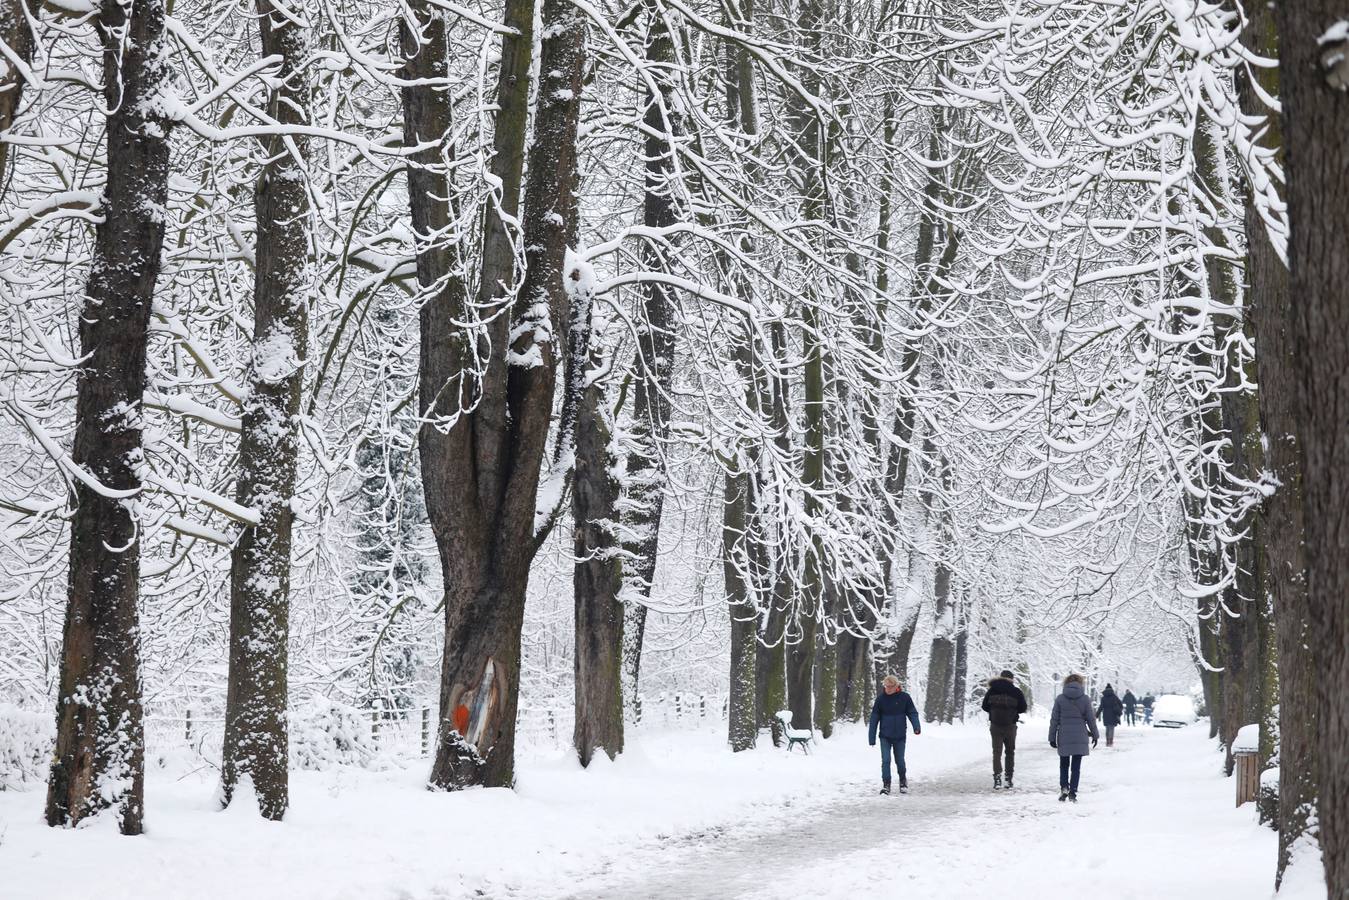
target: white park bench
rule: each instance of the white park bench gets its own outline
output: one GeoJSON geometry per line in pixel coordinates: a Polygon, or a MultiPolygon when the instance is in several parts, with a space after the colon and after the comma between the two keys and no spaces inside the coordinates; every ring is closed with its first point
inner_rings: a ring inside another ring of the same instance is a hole
{"type": "Polygon", "coordinates": [[[813,731],[808,729],[797,729],[792,726],[792,713],[788,710],[782,710],[775,716],[782,724],[783,732],[788,742],[788,751],[791,752],[792,748],[799,745],[805,753],[809,753],[813,740],[813,731]]]}

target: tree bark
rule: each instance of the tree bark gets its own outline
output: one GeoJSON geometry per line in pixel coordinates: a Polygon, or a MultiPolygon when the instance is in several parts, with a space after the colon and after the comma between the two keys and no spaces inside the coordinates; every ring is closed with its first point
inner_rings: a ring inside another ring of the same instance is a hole
{"type": "Polygon", "coordinates": [[[965,713],[968,684],[968,646],[969,630],[965,599],[961,598],[957,604],[957,631],[954,654],[954,673],[952,697],[947,721],[951,722],[958,718],[963,722],[965,713]]]}
{"type": "Polygon", "coordinates": [[[0,44],[8,48],[8,53],[0,51],[0,156],[0,197],[8,180],[7,168],[9,145],[4,136],[13,126],[19,110],[26,81],[23,70],[6,57],[13,53],[26,67],[31,61],[35,49],[33,36],[24,0],[0,0],[0,44]]]}
{"type": "MultiPolygon", "coordinates": [[[[668,441],[675,354],[675,310],[670,286],[654,281],[642,281],[643,312],[636,324],[637,354],[633,418],[626,440],[631,447],[626,463],[625,488],[625,554],[627,558],[624,645],[626,689],[633,699],[638,693],[647,609],[657,562],[660,528],[666,480],[665,445],[668,441]]],[[[678,132],[670,73],[675,58],[673,38],[665,18],[666,9],[653,0],[645,0],[647,23],[645,54],[649,76],[657,82],[658,93],[647,88],[643,121],[646,132],[644,146],[645,183],[642,224],[653,229],[669,228],[677,221],[673,138],[678,132]]],[[[662,240],[645,239],[640,250],[645,270],[667,272],[670,268],[662,240]]]]}
{"type": "MultiPolygon", "coordinates": [[[[1349,540],[1349,462],[1345,455],[1349,424],[1343,403],[1349,395],[1349,259],[1344,236],[1349,233],[1349,155],[1345,151],[1345,135],[1349,133],[1349,106],[1343,63],[1334,61],[1344,50],[1343,41],[1320,44],[1322,35],[1345,16],[1343,6],[1331,0],[1310,0],[1302,3],[1279,3],[1274,12],[1279,35],[1280,79],[1289,225],[1289,288],[1295,324],[1294,358],[1300,367],[1304,401],[1299,430],[1305,457],[1305,521],[1307,580],[1306,654],[1315,671],[1314,694],[1317,700],[1316,759],[1311,768],[1318,774],[1318,822],[1329,897],[1349,897],[1349,767],[1343,764],[1344,747],[1349,746],[1349,707],[1343,700],[1343,685],[1349,682],[1349,568],[1343,563],[1349,540]]],[[[1297,410],[1297,394],[1276,392],[1289,384],[1277,381],[1265,387],[1274,391],[1270,401],[1297,410]]],[[[1284,696],[1300,687],[1285,680],[1284,696]]]]}
{"type": "MultiPolygon", "coordinates": [[[[1249,318],[1255,337],[1260,422],[1266,441],[1266,468],[1279,485],[1262,503],[1259,526],[1271,592],[1278,689],[1278,803],[1279,854],[1276,882],[1278,887],[1298,842],[1317,840],[1313,827],[1318,781],[1315,745],[1319,716],[1316,664],[1306,649],[1309,639],[1303,483],[1304,455],[1297,434],[1304,420],[1305,405],[1297,360],[1297,343],[1287,268],[1272,243],[1254,197],[1257,187],[1248,189],[1245,210],[1247,301],[1249,318]]],[[[1260,100],[1262,90],[1269,96],[1280,96],[1279,69],[1271,65],[1251,73],[1239,72],[1237,87],[1242,113],[1267,125],[1261,145],[1268,148],[1276,163],[1283,166],[1281,120],[1260,100]]],[[[1250,4],[1242,42],[1259,56],[1273,59],[1279,55],[1273,8],[1266,4],[1250,4]]]]}
{"type": "Polygon", "coordinates": [[[756,681],[757,609],[745,574],[750,565],[746,546],[748,511],[752,504],[751,494],[753,477],[747,466],[738,465],[735,471],[726,473],[724,488],[722,542],[723,571],[731,623],[728,716],[728,739],[733,751],[753,749],[757,736],[756,681]]]}
{"type": "Polygon", "coordinates": [[[951,570],[944,561],[937,564],[934,593],[934,634],[931,645],[924,709],[924,720],[931,722],[948,722],[954,676],[955,645],[952,625],[954,612],[950,599],[951,570]]]}
{"type": "MultiPolygon", "coordinates": [[[[801,301],[803,375],[804,379],[802,409],[805,432],[805,445],[802,467],[803,510],[811,532],[805,551],[799,612],[788,633],[790,637],[787,662],[787,692],[794,728],[810,729],[814,721],[816,643],[825,599],[823,548],[817,518],[822,512],[825,481],[824,366],[823,328],[816,292],[808,289],[801,301]]],[[[824,157],[823,129],[817,113],[798,97],[794,98],[789,116],[795,141],[792,156],[803,186],[801,216],[804,221],[821,221],[825,210],[824,157]]],[[[798,26],[813,57],[820,56],[825,13],[819,0],[805,0],[798,9],[798,26]]],[[[818,67],[808,66],[799,76],[809,94],[819,95],[821,80],[818,67]]]]}
{"type": "MultiPolygon", "coordinates": [[[[309,207],[304,139],[270,135],[261,142],[264,160],[253,198],[257,225],[253,349],[243,409],[236,494],[239,503],[256,511],[258,522],[244,528],[231,553],[230,655],[220,797],[222,806],[230,805],[239,778],[250,777],[262,816],[280,821],[288,806],[287,664],[293,511],[298,451],[300,402],[304,378],[304,360],[308,359],[309,207]]],[[[306,32],[290,11],[275,6],[273,0],[257,0],[262,56],[280,58],[267,113],[281,125],[308,125],[310,101],[306,69],[308,50],[306,32]]]]}
{"type": "Polygon", "coordinates": [[[116,808],[122,834],[140,834],[143,823],[144,742],[139,653],[138,591],[141,531],[131,506],[141,490],[143,417],[148,325],[164,239],[170,123],[154,100],[169,83],[162,0],[104,1],[97,24],[103,45],[103,102],[107,111],[107,178],[86,299],[79,321],[82,362],[76,397],[76,429],[71,459],[88,477],[75,480],[76,507],[71,529],[69,586],[57,703],[57,733],[45,807],[49,825],[72,825],[103,809],[116,808]]]}
{"type": "MultiPolygon", "coordinates": [[[[782,725],[776,714],[788,707],[786,663],[787,659],[787,619],[797,588],[794,578],[795,568],[791,544],[779,538],[771,548],[760,541],[753,546],[762,570],[773,574],[772,594],[767,610],[761,617],[760,645],[756,654],[756,694],[760,718],[759,727],[770,727],[775,747],[782,743],[782,725]]],[[[789,393],[785,379],[775,374],[765,375],[763,391],[771,393],[767,399],[775,449],[783,459],[790,458],[793,451],[788,412],[789,393]]],[[[786,358],[787,342],[784,324],[779,319],[769,326],[773,355],[778,359],[786,358]]],[[[768,523],[760,521],[759,530],[768,534],[768,523]]]]}
{"type": "MultiPolygon", "coordinates": [[[[529,570],[535,551],[534,519],[539,476],[550,423],[559,338],[565,343],[568,325],[563,274],[566,226],[553,211],[567,208],[565,179],[574,177],[574,144],[557,146],[541,140],[536,176],[558,182],[536,193],[525,216],[524,242],[533,279],[517,289],[515,219],[519,208],[532,59],[534,8],[533,0],[510,0],[505,8],[494,125],[493,196],[484,213],[482,259],[478,298],[469,304],[444,245],[449,193],[427,196],[410,189],[414,229],[419,239],[418,277],[423,289],[432,294],[423,306],[419,387],[423,425],[419,447],[427,509],[442,565],[446,637],[441,677],[439,737],[429,785],[440,790],[476,784],[501,787],[513,783],[521,633],[529,570]]],[[[444,142],[445,102],[415,91],[404,115],[408,140],[444,142]]],[[[409,66],[446,72],[440,40],[414,41],[409,66]]],[[[579,101],[579,89],[569,97],[549,92],[540,108],[540,134],[550,134],[542,120],[558,107],[579,101]]],[[[438,163],[423,173],[435,181],[445,179],[438,163]]]]}
{"type": "MultiPolygon", "coordinates": [[[[575,646],[575,724],[573,742],[583,767],[589,764],[596,749],[603,748],[611,759],[623,750],[624,740],[622,657],[624,613],[620,597],[623,585],[621,547],[612,527],[621,487],[612,475],[617,463],[612,442],[612,418],[601,381],[586,384],[576,422],[575,473],[573,478],[575,646]]],[[[588,321],[590,304],[588,296],[584,301],[588,321]]],[[[583,353],[579,341],[573,340],[577,353],[583,353]]]]}
{"type": "MultiPolygon", "coordinates": [[[[1264,557],[1253,515],[1244,515],[1228,527],[1235,533],[1247,532],[1233,544],[1224,543],[1222,550],[1233,573],[1218,609],[1223,670],[1214,680],[1220,707],[1212,712],[1225,753],[1225,770],[1230,776],[1236,763],[1231,748],[1241,727],[1259,720],[1262,670],[1260,663],[1260,618],[1264,609],[1264,557]]],[[[1218,407],[1225,439],[1222,451],[1225,481],[1237,485],[1258,483],[1265,466],[1255,396],[1248,386],[1255,378],[1254,363],[1247,356],[1241,343],[1225,340],[1227,335],[1246,328],[1244,309],[1238,322],[1215,324],[1214,347],[1228,347],[1218,407]]],[[[1195,124],[1193,151],[1200,183],[1214,196],[1228,197],[1230,190],[1213,125],[1202,111],[1195,124]]],[[[1211,254],[1205,258],[1205,273],[1210,297],[1223,307],[1241,309],[1240,273],[1230,261],[1211,254]]],[[[1204,228],[1206,240],[1214,247],[1226,247],[1229,241],[1221,226],[1215,223],[1204,228]]],[[[1244,489],[1211,484],[1210,488],[1235,493],[1244,489]]]]}

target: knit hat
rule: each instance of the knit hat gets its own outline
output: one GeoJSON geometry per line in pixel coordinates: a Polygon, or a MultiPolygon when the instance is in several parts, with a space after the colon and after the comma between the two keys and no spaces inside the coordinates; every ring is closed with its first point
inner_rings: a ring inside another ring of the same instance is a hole
{"type": "Polygon", "coordinates": [[[1001,673],[999,677],[1010,680],[1014,678],[1013,673],[1009,670],[1004,669],[1001,673]]]}

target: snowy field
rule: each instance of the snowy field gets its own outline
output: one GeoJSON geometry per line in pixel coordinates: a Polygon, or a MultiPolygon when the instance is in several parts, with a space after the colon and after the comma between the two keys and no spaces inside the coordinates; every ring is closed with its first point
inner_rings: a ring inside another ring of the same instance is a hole
{"type": "MultiPolygon", "coordinates": [[[[1113,751],[1102,747],[1085,761],[1080,803],[1057,803],[1057,765],[1038,720],[1022,727],[1015,792],[991,792],[984,725],[933,727],[909,741],[911,795],[879,797],[876,757],[860,728],[847,727],[808,758],[766,748],[732,757],[713,731],[645,735],[617,764],[599,763],[586,773],[564,755],[526,757],[517,789],[434,794],[421,789],[424,767],[378,772],[356,769],[292,774],[292,808],[283,824],[268,823],[242,807],[221,813],[213,806],[213,773],[171,764],[149,771],[146,836],[121,838],[109,820],[68,832],[41,824],[41,792],[0,792],[0,898],[249,898],[253,900],[444,900],[458,898],[850,897],[873,891],[875,896],[1032,898],[1042,900],[1068,889],[1120,899],[1164,897],[1242,899],[1271,897],[1275,833],[1255,825],[1253,806],[1233,810],[1233,782],[1220,777],[1220,759],[1202,724],[1176,732],[1124,728],[1113,751]]],[[[1296,871],[1281,900],[1318,900],[1326,895],[1320,883],[1298,884],[1296,871]]]]}

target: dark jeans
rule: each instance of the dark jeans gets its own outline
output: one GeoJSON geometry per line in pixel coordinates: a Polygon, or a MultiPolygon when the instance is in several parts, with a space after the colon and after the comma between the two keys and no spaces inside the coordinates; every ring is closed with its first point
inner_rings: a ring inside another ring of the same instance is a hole
{"type": "Polygon", "coordinates": [[[1012,779],[1014,770],[1015,748],[1017,729],[1015,724],[1004,726],[990,724],[992,747],[993,775],[1000,775],[1003,771],[1003,754],[1005,749],[1005,769],[1008,780],[1012,779]]]}
{"type": "Polygon", "coordinates": [[[1125,720],[1128,725],[1132,726],[1136,725],[1136,713],[1134,709],[1126,709],[1125,716],[1125,720]]]}
{"type": "Polygon", "coordinates": [[[1060,756],[1060,787],[1075,795],[1079,786],[1081,764],[1083,755],[1073,755],[1071,756],[1060,756]]]}
{"type": "Polygon", "coordinates": [[[900,783],[906,786],[905,739],[894,740],[881,736],[879,740],[882,759],[881,770],[883,783],[888,786],[891,782],[891,756],[893,755],[900,783]]]}

